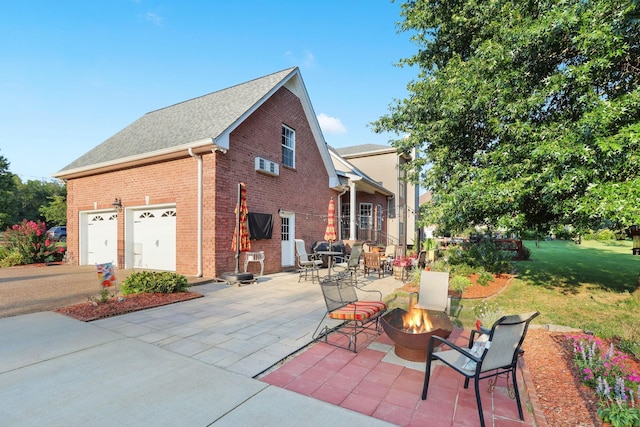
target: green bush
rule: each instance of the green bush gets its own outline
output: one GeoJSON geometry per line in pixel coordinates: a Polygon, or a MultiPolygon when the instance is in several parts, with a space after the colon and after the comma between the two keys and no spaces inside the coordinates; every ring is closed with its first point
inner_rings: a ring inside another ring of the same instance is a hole
{"type": "Polygon", "coordinates": [[[456,275],[451,279],[449,287],[456,292],[458,292],[462,294],[466,288],[472,285],[471,281],[466,277],[461,275],[456,275]]]}
{"type": "Polygon", "coordinates": [[[531,255],[531,250],[523,244],[522,249],[522,260],[529,260],[531,255]]]}
{"type": "Polygon", "coordinates": [[[617,237],[615,232],[609,229],[605,228],[606,229],[602,229],[595,231],[591,230],[583,235],[582,238],[584,240],[594,240],[601,241],[612,240],[616,240],[617,237]]]}
{"type": "Polygon", "coordinates": [[[469,245],[467,249],[450,255],[449,262],[454,265],[461,264],[466,264],[476,270],[482,268],[488,272],[497,274],[509,272],[511,269],[511,261],[512,255],[510,252],[502,250],[500,246],[494,242],[489,240],[483,240],[483,241],[469,245]]]}
{"type": "Polygon", "coordinates": [[[0,267],[10,267],[25,264],[23,256],[19,252],[11,250],[8,250],[0,245],[0,267]]]}
{"type": "Polygon", "coordinates": [[[139,293],[172,293],[185,291],[189,286],[185,276],[171,272],[161,272],[143,271],[133,273],[122,283],[121,290],[124,295],[139,293]]]}

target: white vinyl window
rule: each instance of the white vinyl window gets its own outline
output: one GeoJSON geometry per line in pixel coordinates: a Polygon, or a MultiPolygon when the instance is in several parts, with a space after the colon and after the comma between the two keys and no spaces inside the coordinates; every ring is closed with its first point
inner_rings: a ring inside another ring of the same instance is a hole
{"type": "Polygon", "coordinates": [[[377,217],[376,225],[376,229],[379,231],[383,230],[382,229],[383,219],[383,206],[380,204],[378,204],[377,207],[376,217],[377,217]]]}
{"type": "Polygon", "coordinates": [[[360,229],[372,229],[373,211],[373,203],[360,203],[360,210],[359,214],[360,224],[360,229]]]}
{"type": "Polygon", "coordinates": [[[282,161],[283,165],[293,168],[295,168],[295,131],[292,129],[282,124],[282,161]]]}

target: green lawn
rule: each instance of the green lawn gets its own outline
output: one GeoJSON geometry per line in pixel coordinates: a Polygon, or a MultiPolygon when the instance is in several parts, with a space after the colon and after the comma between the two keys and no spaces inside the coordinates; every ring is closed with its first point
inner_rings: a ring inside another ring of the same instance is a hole
{"type": "MultiPolygon", "coordinates": [[[[526,241],[524,245],[531,250],[530,260],[513,263],[518,273],[505,291],[488,299],[496,302],[502,309],[503,315],[537,310],[542,314],[533,321],[537,324],[550,324],[568,326],[590,331],[603,338],[620,337],[619,348],[640,357],[640,300],[630,295],[637,287],[640,270],[640,256],[632,256],[631,242],[617,241],[585,241],[579,246],[570,241],[542,241],[537,248],[534,241],[526,241]]],[[[472,309],[482,301],[462,299],[462,310],[454,321],[459,327],[474,328],[476,317],[472,309]]],[[[409,305],[407,292],[399,291],[389,296],[390,308],[409,305]]]]}
{"type": "MultiPolygon", "coordinates": [[[[590,331],[601,337],[618,337],[622,339],[620,346],[625,350],[640,356],[640,301],[629,293],[636,289],[640,269],[640,256],[632,256],[631,242],[609,241],[585,241],[579,246],[570,241],[542,241],[537,248],[534,241],[528,241],[524,243],[531,251],[530,261],[514,262],[518,275],[505,292],[491,298],[502,307],[504,313],[511,313],[538,310],[541,314],[533,323],[565,325],[590,331]]],[[[463,308],[459,318],[465,327],[471,327],[476,320],[472,309],[479,301],[463,300],[463,308]]]]}

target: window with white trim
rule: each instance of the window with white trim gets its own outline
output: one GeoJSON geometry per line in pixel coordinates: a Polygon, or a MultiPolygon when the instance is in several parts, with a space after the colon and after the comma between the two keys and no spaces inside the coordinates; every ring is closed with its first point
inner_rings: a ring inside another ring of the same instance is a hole
{"type": "Polygon", "coordinates": [[[373,203],[360,203],[359,208],[359,215],[360,229],[372,229],[373,211],[373,203]]]}
{"type": "Polygon", "coordinates": [[[383,206],[380,204],[377,205],[377,210],[376,215],[377,217],[376,228],[379,232],[380,231],[382,230],[383,218],[383,206]]]}
{"type": "Polygon", "coordinates": [[[295,168],[295,131],[292,129],[282,124],[282,161],[283,165],[291,168],[295,168]]]}

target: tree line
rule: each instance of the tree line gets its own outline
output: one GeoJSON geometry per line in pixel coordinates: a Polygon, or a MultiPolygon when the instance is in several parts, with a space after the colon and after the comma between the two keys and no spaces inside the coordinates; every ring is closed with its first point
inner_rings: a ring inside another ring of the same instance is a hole
{"type": "Polygon", "coordinates": [[[9,169],[10,163],[4,156],[0,155],[0,232],[3,232],[6,228],[19,223],[24,220],[38,221],[44,221],[48,227],[66,224],[66,184],[59,181],[31,180],[23,182],[18,175],[11,173],[9,169]]]}

